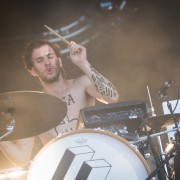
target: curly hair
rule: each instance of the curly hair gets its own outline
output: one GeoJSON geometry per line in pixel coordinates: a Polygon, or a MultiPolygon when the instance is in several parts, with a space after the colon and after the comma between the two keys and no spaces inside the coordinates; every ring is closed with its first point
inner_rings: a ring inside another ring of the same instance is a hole
{"type": "Polygon", "coordinates": [[[35,40],[27,44],[23,58],[23,62],[26,69],[31,70],[33,66],[32,59],[32,53],[34,49],[39,48],[42,46],[47,44],[48,45],[53,48],[54,51],[57,57],[60,57],[61,56],[60,49],[61,49],[60,46],[54,43],[47,41],[48,40],[38,39],[40,40],[35,40]]]}

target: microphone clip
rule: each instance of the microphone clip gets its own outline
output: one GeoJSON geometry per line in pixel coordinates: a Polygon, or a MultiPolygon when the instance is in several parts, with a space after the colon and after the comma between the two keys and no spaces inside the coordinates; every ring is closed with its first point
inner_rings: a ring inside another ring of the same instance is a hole
{"type": "Polygon", "coordinates": [[[168,98],[167,91],[171,85],[171,84],[175,82],[172,80],[168,81],[167,80],[157,93],[157,97],[160,99],[167,99],[168,98]]]}

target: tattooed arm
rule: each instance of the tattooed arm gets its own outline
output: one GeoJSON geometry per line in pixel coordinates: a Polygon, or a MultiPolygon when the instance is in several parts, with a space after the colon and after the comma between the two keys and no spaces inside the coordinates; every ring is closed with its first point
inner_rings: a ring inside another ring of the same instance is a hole
{"type": "Polygon", "coordinates": [[[101,74],[91,65],[90,64],[87,59],[86,50],[84,47],[79,45],[74,42],[70,42],[70,47],[69,45],[71,59],[73,63],[77,66],[86,74],[88,78],[84,79],[84,82],[86,82],[87,92],[92,96],[96,98],[102,102],[107,103],[117,102],[119,98],[119,95],[116,89],[112,83],[101,74]]]}

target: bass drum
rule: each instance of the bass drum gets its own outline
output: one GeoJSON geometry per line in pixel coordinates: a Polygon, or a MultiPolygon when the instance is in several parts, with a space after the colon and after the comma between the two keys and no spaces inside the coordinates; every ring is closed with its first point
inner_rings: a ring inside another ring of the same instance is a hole
{"type": "Polygon", "coordinates": [[[147,178],[150,173],[150,169],[142,155],[126,140],[118,136],[108,132],[104,131],[88,129],[84,129],[65,134],[60,137],[56,138],[49,143],[43,147],[34,159],[30,167],[27,180],[36,180],[40,179],[47,180],[87,180],[116,180],[114,179],[129,180],[131,179],[136,180],[143,180],[147,178]]]}
{"type": "Polygon", "coordinates": [[[0,180],[26,180],[27,178],[28,171],[27,171],[22,168],[8,168],[10,169],[5,169],[0,171],[0,180]]]}

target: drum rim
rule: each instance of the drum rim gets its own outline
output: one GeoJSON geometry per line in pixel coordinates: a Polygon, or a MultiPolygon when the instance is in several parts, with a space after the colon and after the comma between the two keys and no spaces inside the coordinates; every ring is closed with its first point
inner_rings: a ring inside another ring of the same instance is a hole
{"type": "MultiPolygon", "coordinates": [[[[152,174],[151,173],[151,172],[150,168],[145,159],[140,152],[135,149],[127,140],[117,135],[107,131],[102,130],[86,129],[80,129],[78,130],[77,130],[65,133],[60,136],[57,136],[57,137],[53,139],[44,146],[38,153],[33,160],[32,165],[31,163],[32,167],[33,165],[41,154],[42,154],[44,150],[45,151],[47,147],[48,147],[52,144],[60,139],[62,139],[68,136],[69,136],[80,133],[93,133],[106,135],[116,139],[117,140],[124,143],[126,146],[130,147],[133,152],[139,157],[144,166],[146,170],[148,175],[152,174]]],[[[30,166],[29,170],[31,170],[31,166],[30,166]]]]}

